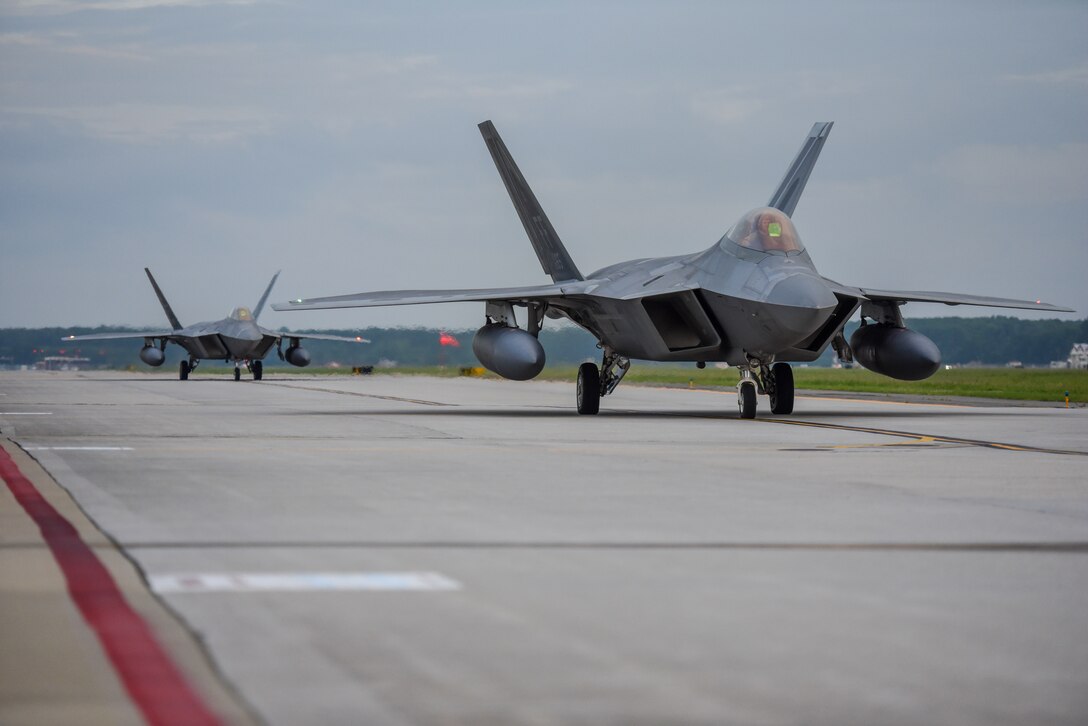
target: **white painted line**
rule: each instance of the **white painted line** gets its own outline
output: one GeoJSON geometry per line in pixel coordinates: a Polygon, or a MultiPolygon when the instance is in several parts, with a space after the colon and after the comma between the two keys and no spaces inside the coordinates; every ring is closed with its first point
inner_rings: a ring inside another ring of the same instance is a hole
{"type": "Polygon", "coordinates": [[[24,448],[29,451],[133,451],[133,447],[88,446],[56,446],[52,447],[46,446],[29,446],[24,448]]]}
{"type": "Polygon", "coordinates": [[[204,573],[152,575],[149,579],[152,589],[159,593],[259,592],[348,591],[446,591],[461,590],[461,584],[434,572],[316,572],[312,573],[204,573]]]}
{"type": "Polygon", "coordinates": [[[48,415],[52,415],[52,412],[0,412],[0,416],[25,416],[48,415]]]}

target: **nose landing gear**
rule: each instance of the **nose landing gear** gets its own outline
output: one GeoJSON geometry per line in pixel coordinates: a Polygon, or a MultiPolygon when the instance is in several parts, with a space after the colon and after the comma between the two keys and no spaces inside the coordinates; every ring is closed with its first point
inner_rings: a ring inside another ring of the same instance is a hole
{"type": "Polygon", "coordinates": [[[768,366],[755,359],[751,359],[748,367],[741,370],[741,379],[737,386],[739,416],[743,419],[751,419],[755,417],[757,405],[757,394],[766,394],[769,398],[771,413],[779,415],[792,414],[794,406],[794,381],[792,369],[788,363],[776,362],[768,366]]]}
{"type": "Polygon", "coordinates": [[[739,417],[743,419],[754,419],[757,407],[757,385],[750,371],[746,370],[742,372],[742,377],[737,386],[738,398],[738,405],[739,417]]]}

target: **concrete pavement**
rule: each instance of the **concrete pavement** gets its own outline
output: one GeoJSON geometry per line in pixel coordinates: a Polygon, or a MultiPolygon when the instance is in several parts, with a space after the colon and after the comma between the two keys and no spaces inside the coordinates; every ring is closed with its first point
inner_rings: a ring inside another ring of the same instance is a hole
{"type": "Polygon", "coordinates": [[[794,417],[774,417],[738,421],[734,396],[711,392],[620,386],[596,418],[575,415],[571,384],[401,377],[270,376],[260,383],[203,378],[182,382],[161,374],[2,374],[0,430],[38,460],[153,583],[174,583],[158,594],[206,648],[228,688],[268,723],[546,724],[557,723],[1082,723],[1088,715],[1088,410],[917,405],[800,397],[794,417]]]}

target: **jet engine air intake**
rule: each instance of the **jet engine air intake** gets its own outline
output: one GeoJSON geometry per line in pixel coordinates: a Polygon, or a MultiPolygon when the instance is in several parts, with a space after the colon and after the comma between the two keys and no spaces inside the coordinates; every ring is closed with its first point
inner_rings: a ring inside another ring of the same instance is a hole
{"type": "Polygon", "coordinates": [[[285,360],[293,366],[304,367],[310,364],[311,360],[311,356],[309,352],[300,345],[295,344],[289,347],[284,355],[285,360]]]}
{"type": "Polygon", "coordinates": [[[545,351],[535,336],[517,327],[511,327],[498,323],[488,323],[479,329],[474,336],[472,347],[476,357],[485,368],[505,378],[513,380],[527,380],[537,377],[545,365],[545,351]]]}
{"type": "Polygon", "coordinates": [[[941,362],[941,354],[935,343],[922,334],[907,328],[884,323],[862,325],[851,337],[850,344],[855,360],[868,369],[877,373],[901,380],[913,381],[926,379],[937,371],[941,362]]]}
{"type": "Polygon", "coordinates": [[[163,351],[156,347],[148,345],[144,345],[139,354],[141,360],[148,365],[155,367],[162,365],[165,359],[165,355],[163,351]]]}

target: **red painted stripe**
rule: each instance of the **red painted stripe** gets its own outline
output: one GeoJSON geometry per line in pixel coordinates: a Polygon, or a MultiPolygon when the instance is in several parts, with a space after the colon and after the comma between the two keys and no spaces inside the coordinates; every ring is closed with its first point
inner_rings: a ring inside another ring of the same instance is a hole
{"type": "Polygon", "coordinates": [[[56,511],[19,469],[6,450],[0,447],[0,474],[16,499],[38,526],[66,579],[69,593],[85,620],[95,632],[110,661],[133,701],[150,724],[220,724],[219,720],[192,689],[155,638],[148,624],[127,603],[109,572],[69,521],[56,511]]]}

